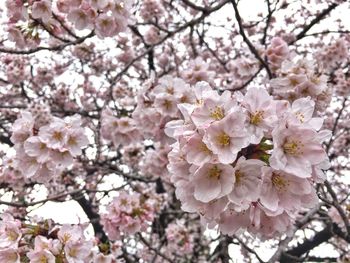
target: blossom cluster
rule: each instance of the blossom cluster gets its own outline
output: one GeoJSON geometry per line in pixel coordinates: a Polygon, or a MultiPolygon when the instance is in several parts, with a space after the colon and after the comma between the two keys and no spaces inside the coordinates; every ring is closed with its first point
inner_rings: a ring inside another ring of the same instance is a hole
{"type": "Polygon", "coordinates": [[[273,93],[277,98],[293,101],[299,98],[310,96],[316,103],[317,110],[325,109],[329,105],[331,98],[331,91],[327,84],[327,76],[316,71],[317,70],[314,61],[304,60],[305,59],[296,61],[290,60],[286,60],[282,62],[281,67],[277,72],[277,77],[269,81],[272,88],[273,93]]]}
{"type": "Polygon", "coordinates": [[[290,52],[288,46],[288,45],[282,38],[276,37],[271,40],[271,44],[270,45],[266,51],[266,55],[270,64],[271,70],[275,71],[279,69],[280,68],[283,61],[289,58],[290,52]]]}
{"type": "Polygon", "coordinates": [[[12,127],[12,134],[11,139],[17,154],[12,158],[11,167],[8,168],[15,169],[21,172],[24,177],[39,182],[46,182],[54,178],[58,175],[66,168],[73,164],[73,158],[81,154],[83,147],[87,146],[88,140],[81,122],[80,116],[76,115],[62,119],[55,117],[39,116],[41,115],[34,116],[30,111],[23,111],[18,119],[14,123],[12,127]]]}
{"type": "Polygon", "coordinates": [[[27,262],[33,263],[40,262],[54,263],[58,262],[79,263],[77,262],[106,263],[111,263],[114,255],[105,255],[98,251],[93,240],[89,240],[84,234],[87,225],[65,225],[59,226],[50,221],[39,222],[34,225],[23,224],[8,213],[4,213],[0,222],[0,262],[12,263],[27,262]]]}
{"type": "MultiPolygon", "coordinates": [[[[101,135],[105,140],[113,142],[114,147],[123,146],[123,160],[130,162],[130,150],[133,155],[134,153],[132,166],[139,165],[141,174],[146,177],[161,178],[169,183],[168,172],[166,168],[168,161],[167,155],[170,150],[169,145],[169,138],[165,135],[164,130],[165,124],[169,121],[180,118],[180,112],[176,105],[183,103],[195,103],[195,97],[191,89],[191,86],[182,79],[166,75],[156,81],[152,79],[149,83],[138,95],[137,100],[137,106],[130,117],[125,116],[115,117],[112,111],[108,109],[103,110],[101,116],[101,135]],[[144,139],[153,139],[155,142],[151,147],[147,148],[145,153],[142,157],[137,153],[144,148],[142,144],[136,145],[144,139]]],[[[203,64],[204,62],[198,60],[191,63],[192,67],[187,73],[191,75],[199,73],[204,79],[205,76],[203,72],[207,70],[207,66],[203,64]]]]}
{"type": "Polygon", "coordinates": [[[122,235],[131,235],[141,231],[145,231],[154,218],[156,209],[159,208],[159,200],[156,198],[151,198],[145,194],[135,193],[137,192],[131,194],[125,191],[121,191],[112,201],[107,208],[107,212],[101,215],[101,222],[110,240],[119,240],[122,235]]]}
{"type": "Polygon", "coordinates": [[[182,78],[175,78],[169,75],[166,75],[158,80],[157,84],[152,83],[139,93],[137,100],[137,106],[133,112],[132,117],[136,122],[143,134],[144,138],[153,138],[158,141],[165,142],[168,140],[164,134],[164,127],[167,122],[180,116],[180,112],[177,106],[180,103],[194,103],[194,97],[189,85],[182,78]]]}
{"type": "MultiPolygon", "coordinates": [[[[189,223],[188,220],[182,219],[178,219],[168,223],[164,235],[160,238],[154,234],[149,238],[153,245],[153,247],[159,247],[159,253],[161,253],[174,262],[194,262],[203,263],[208,262],[208,255],[206,251],[198,251],[197,248],[201,246],[209,246],[209,240],[207,235],[203,235],[203,230],[200,225],[194,225],[189,223]],[[195,261],[191,261],[191,257],[193,253],[197,253],[195,261]]],[[[159,257],[154,261],[154,254],[150,248],[145,246],[138,251],[138,255],[146,262],[153,262],[160,263],[164,262],[164,258],[159,257]]]]}
{"type": "Polygon", "coordinates": [[[28,72],[26,71],[26,67],[25,67],[28,62],[27,59],[16,56],[10,55],[6,55],[1,58],[1,61],[5,67],[6,76],[9,83],[13,84],[17,84],[26,79],[28,75],[28,72]]]}
{"type": "Polygon", "coordinates": [[[188,228],[183,224],[185,223],[181,221],[177,221],[177,222],[169,224],[166,230],[166,236],[168,244],[166,249],[173,253],[184,254],[186,254],[191,253],[194,244],[192,243],[194,242],[193,237],[190,232],[188,228]]]}
{"type": "Polygon", "coordinates": [[[7,15],[9,19],[9,28],[8,26],[9,39],[15,42],[18,47],[22,48],[28,46],[35,46],[41,41],[37,29],[38,25],[44,25],[44,28],[50,28],[50,34],[56,36],[66,32],[66,25],[62,28],[62,20],[66,18],[77,30],[90,29],[94,31],[98,37],[102,38],[114,36],[121,32],[126,31],[131,18],[131,14],[132,0],[58,0],[53,4],[53,0],[45,0],[29,1],[29,2],[6,0],[7,11],[7,15]]]}
{"type": "Polygon", "coordinates": [[[183,115],[183,119],[170,121],[166,126],[166,134],[176,140],[169,155],[168,169],[171,174],[171,179],[176,189],[176,196],[181,201],[183,210],[200,214],[202,221],[211,227],[218,226],[220,231],[225,234],[234,234],[240,229],[246,229],[252,233],[256,233],[268,238],[288,231],[297,213],[303,209],[315,206],[317,199],[314,183],[324,181],[322,169],[327,168],[328,160],[326,153],[322,146],[322,142],[331,136],[328,130],[320,130],[324,119],[313,116],[315,104],[310,97],[297,99],[292,104],[284,100],[275,100],[262,88],[249,88],[245,95],[239,92],[233,93],[226,91],[220,94],[204,82],[198,82],[193,89],[196,103],[179,103],[178,107],[183,115]]]}
{"type": "Polygon", "coordinates": [[[57,7],[60,12],[68,14],[67,17],[69,21],[73,23],[76,29],[80,30],[88,28],[89,29],[94,29],[98,37],[102,38],[115,36],[119,33],[127,30],[128,22],[130,22],[131,14],[131,9],[133,2],[132,0],[120,0],[116,1],[104,0],[88,0],[90,1],[74,0],[67,1],[65,0],[58,0],[57,7]]]}
{"type": "Polygon", "coordinates": [[[316,58],[319,63],[327,70],[331,70],[339,65],[341,65],[343,62],[348,60],[349,52],[349,42],[342,38],[338,38],[335,42],[328,46],[325,46],[323,49],[316,53],[316,58]]]}
{"type": "Polygon", "coordinates": [[[341,96],[347,97],[350,93],[350,79],[342,70],[338,70],[334,72],[334,83],[335,93],[341,96]]]}

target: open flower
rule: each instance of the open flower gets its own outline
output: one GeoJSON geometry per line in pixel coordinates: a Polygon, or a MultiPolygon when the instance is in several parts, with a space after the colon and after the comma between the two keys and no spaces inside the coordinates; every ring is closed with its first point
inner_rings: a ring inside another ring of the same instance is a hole
{"type": "Polygon", "coordinates": [[[232,166],[228,165],[218,164],[205,164],[195,172],[194,177],[194,197],[198,200],[206,203],[218,198],[222,197],[226,195],[232,191],[233,186],[235,179],[232,166]]]}
{"type": "Polygon", "coordinates": [[[44,249],[45,250],[37,250],[39,251],[32,250],[30,251],[26,254],[29,259],[31,263],[44,263],[42,262],[49,263],[55,263],[56,261],[56,259],[54,255],[48,250],[44,249]]]}
{"type": "Polygon", "coordinates": [[[210,162],[213,158],[214,157],[212,152],[208,149],[207,145],[203,142],[203,138],[198,133],[194,133],[188,140],[183,148],[183,150],[186,154],[186,160],[190,163],[200,166],[207,162],[210,162]]]}
{"type": "Polygon", "coordinates": [[[246,118],[245,114],[241,112],[239,108],[235,108],[230,114],[220,121],[213,123],[206,131],[203,140],[204,142],[211,151],[218,156],[218,160],[222,163],[227,164],[234,162],[237,156],[237,153],[243,148],[249,145],[249,135],[246,131],[244,127],[245,119],[246,118]]]}
{"type": "Polygon", "coordinates": [[[302,178],[311,177],[312,169],[312,165],[315,165],[327,160],[327,155],[321,144],[320,137],[323,133],[321,132],[318,133],[311,128],[299,126],[291,125],[287,128],[283,123],[272,131],[274,147],[272,154],[269,160],[272,167],[278,170],[282,170],[288,173],[290,173],[302,178]]]}
{"type": "Polygon", "coordinates": [[[248,90],[243,99],[242,104],[248,113],[247,124],[246,126],[248,131],[251,135],[251,143],[258,144],[265,135],[271,132],[277,120],[276,110],[276,106],[272,98],[265,89],[252,88],[248,90]]]}
{"type": "Polygon", "coordinates": [[[236,104],[236,102],[231,96],[230,92],[226,91],[220,96],[217,93],[213,94],[209,92],[205,92],[201,95],[205,95],[198,102],[198,106],[194,110],[191,115],[191,119],[196,126],[203,127],[207,126],[213,122],[222,120],[226,116],[230,113],[236,104]]]}
{"type": "Polygon", "coordinates": [[[309,180],[305,178],[301,178],[291,174],[286,173],[282,171],[275,170],[269,167],[262,167],[263,178],[263,182],[260,199],[260,202],[263,206],[272,211],[284,211],[293,212],[301,209],[302,208],[310,208],[314,206],[317,202],[317,197],[316,192],[309,180]]]}
{"type": "Polygon", "coordinates": [[[20,228],[21,224],[21,223],[13,218],[10,214],[6,213],[5,213],[1,215],[2,220],[0,223],[0,250],[7,248],[17,248],[19,240],[21,239],[22,235],[20,228]]]}
{"type": "Polygon", "coordinates": [[[31,157],[35,157],[36,158],[38,162],[42,163],[48,160],[49,156],[49,152],[50,152],[49,148],[47,148],[46,144],[42,142],[38,136],[32,136],[25,141],[24,145],[24,149],[27,155],[31,157]]]}
{"type": "Polygon", "coordinates": [[[93,18],[94,18],[88,10],[83,10],[79,8],[74,8],[74,9],[70,11],[67,17],[68,20],[71,21],[78,30],[82,30],[88,28],[90,28],[89,29],[93,27],[93,18]]]}
{"type": "Polygon", "coordinates": [[[234,168],[235,183],[232,192],[228,196],[229,200],[237,206],[238,206],[239,210],[243,210],[248,208],[251,202],[257,201],[260,195],[260,190],[262,181],[261,170],[265,163],[259,160],[253,159],[246,160],[244,157],[238,158],[238,160],[234,168]]]}
{"type": "Polygon", "coordinates": [[[43,22],[48,22],[51,17],[52,13],[51,8],[51,1],[47,0],[39,0],[41,1],[36,1],[33,3],[32,10],[32,17],[35,19],[42,19],[43,22]]]}
{"type": "Polygon", "coordinates": [[[17,250],[18,249],[10,248],[6,248],[8,249],[0,250],[0,262],[13,263],[20,263],[20,256],[17,250]]]}

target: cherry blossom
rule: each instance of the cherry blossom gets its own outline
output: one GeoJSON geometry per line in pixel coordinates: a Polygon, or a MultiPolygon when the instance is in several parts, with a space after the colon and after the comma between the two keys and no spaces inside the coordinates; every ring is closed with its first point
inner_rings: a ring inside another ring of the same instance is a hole
{"type": "Polygon", "coordinates": [[[129,0],[5,0],[1,6],[0,63],[0,262],[108,263],[135,262],[282,262],[349,262],[350,212],[348,178],[349,171],[350,111],[349,26],[343,18],[350,5],[349,0],[317,1],[270,0],[252,4],[249,0],[191,1],[129,0]],[[51,213],[42,212],[53,206],[55,210],[51,213]]]}

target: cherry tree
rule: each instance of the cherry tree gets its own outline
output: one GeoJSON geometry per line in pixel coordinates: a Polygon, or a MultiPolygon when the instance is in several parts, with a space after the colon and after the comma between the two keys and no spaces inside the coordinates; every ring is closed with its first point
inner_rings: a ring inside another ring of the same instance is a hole
{"type": "Polygon", "coordinates": [[[348,262],[350,251],[349,153],[350,137],[350,69],[349,64],[350,31],[345,11],[350,9],[350,2],[341,0],[271,0],[259,1],[237,0],[6,0],[1,4],[0,83],[0,209],[0,263],[33,262],[59,263],[176,262],[348,262]],[[71,211],[64,208],[68,201],[76,202],[89,220],[69,224],[57,222],[49,213],[34,217],[32,212],[49,203],[61,203],[68,218],[71,211]]]}

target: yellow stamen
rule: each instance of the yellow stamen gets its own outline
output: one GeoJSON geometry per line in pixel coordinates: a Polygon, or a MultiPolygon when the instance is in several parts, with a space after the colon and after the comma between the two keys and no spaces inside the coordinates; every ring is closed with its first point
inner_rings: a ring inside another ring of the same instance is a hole
{"type": "Polygon", "coordinates": [[[43,263],[48,263],[48,259],[44,256],[46,255],[42,255],[39,260],[41,260],[38,262],[43,263]]]}
{"type": "Polygon", "coordinates": [[[210,153],[212,152],[210,151],[205,143],[201,142],[199,146],[200,151],[204,152],[209,154],[210,153]]]}
{"type": "Polygon", "coordinates": [[[280,191],[285,189],[288,185],[289,184],[287,180],[280,175],[275,173],[273,173],[271,178],[272,182],[272,183],[275,187],[276,188],[280,191]]]}
{"type": "Polygon", "coordinates": [[[296,86],[300,84],[299,80],[298,80],[295,78],[289,78],[290,84],[295,87],[296,86]]]}
{"type": "Polygon", "coordinates": [[[287,141],[283,146],[284,153],[288,154],[289,155],[297,156],[303,154],[303,153],[302,149],[304,145],[300,142],[302,141],[292,140],[294,141],[287,141]]]}
{"type": "Polygon", "coordinates": [[[60,141],[63,139],[63,135],[62,132],[56,131],[52,134],[54,135],[52,136],[55,140],[60,141]]]}
{"type": "Polygon", "coordinates": [[[223,133],[219,134],[221,135],[218,135],[216,139],[217,139],[217,143],[222,146],[228,146],[230,143],[230,138],[227,134],[223,133]]]}
{"type": "Polygon", "coordinates": [[[250,119],[250,123],[254,125],[259,125],[262,121],[264,119],[263,114],[264,116],[264,111],[257,111],[253,114],[251,114],[250,119]]]}
{"type": "Polygon", "coordinates": [[[181,97],[180,100],[181,103],[188,103],[189,101],[188,97],[185,95],[181,97]]]}
{"type": "Polygon", "coordinates": [[[295,114],[297,118],[298,118],[301,123],[304,123],[305,119],[305,117],[302,113],[298,112],[296,113],[295,114]]]}
{"type": "Polygon", "coordinates": [[[241,181],[243,179],[241,178],[245,175],[239,170],[236,170],[234,176],[235,174],[235,180],[238,185],[241,181]]]}
{"type": "Polygon", "coordinates": [[[174,88],[172,87],[167,87],[166,90],[167,93],[171,95],[175,94],[174,93],[174,88]]]}
{"type": "Polygon", "coordinates": [[[162,104],[168,111],[170,109],[172,105],[171,101],[167,100],[164,100],[163,104],[162,104]]]}
{"type": "Polygon", "coordinates": [[[212,167],[209,171],[209,178],[214,178],[219,179],[221,175],[221,171],[216,165],[212,167]]]}
{"type": "Polygon", "coordinates": [[[68,242],[71,237],[72,236],[68,233],[65,233],[63,236],[63,241],[61,242],[65,243],[68,242]]]}
{"type": "Polygon", "coordinates": [[[77,145],[77,141],[75,137],[69,137],[68,144],[69,145],[77,145]]]}
{"type": "Polygon", "coordinates": [[[18,234],[14,231],[10,229],[9,228],[6,232],[8,239],[12,241],[16,241],[18,237],[18,234]]]}
{"type": "Polygon", "coordinates": [[[211,110],[211,112],[210,117],[216,120],[220,120],[224,118],[225,117],[224,112],[222,108],[218,106],[216,106],[214,110],[211,110]]]}

